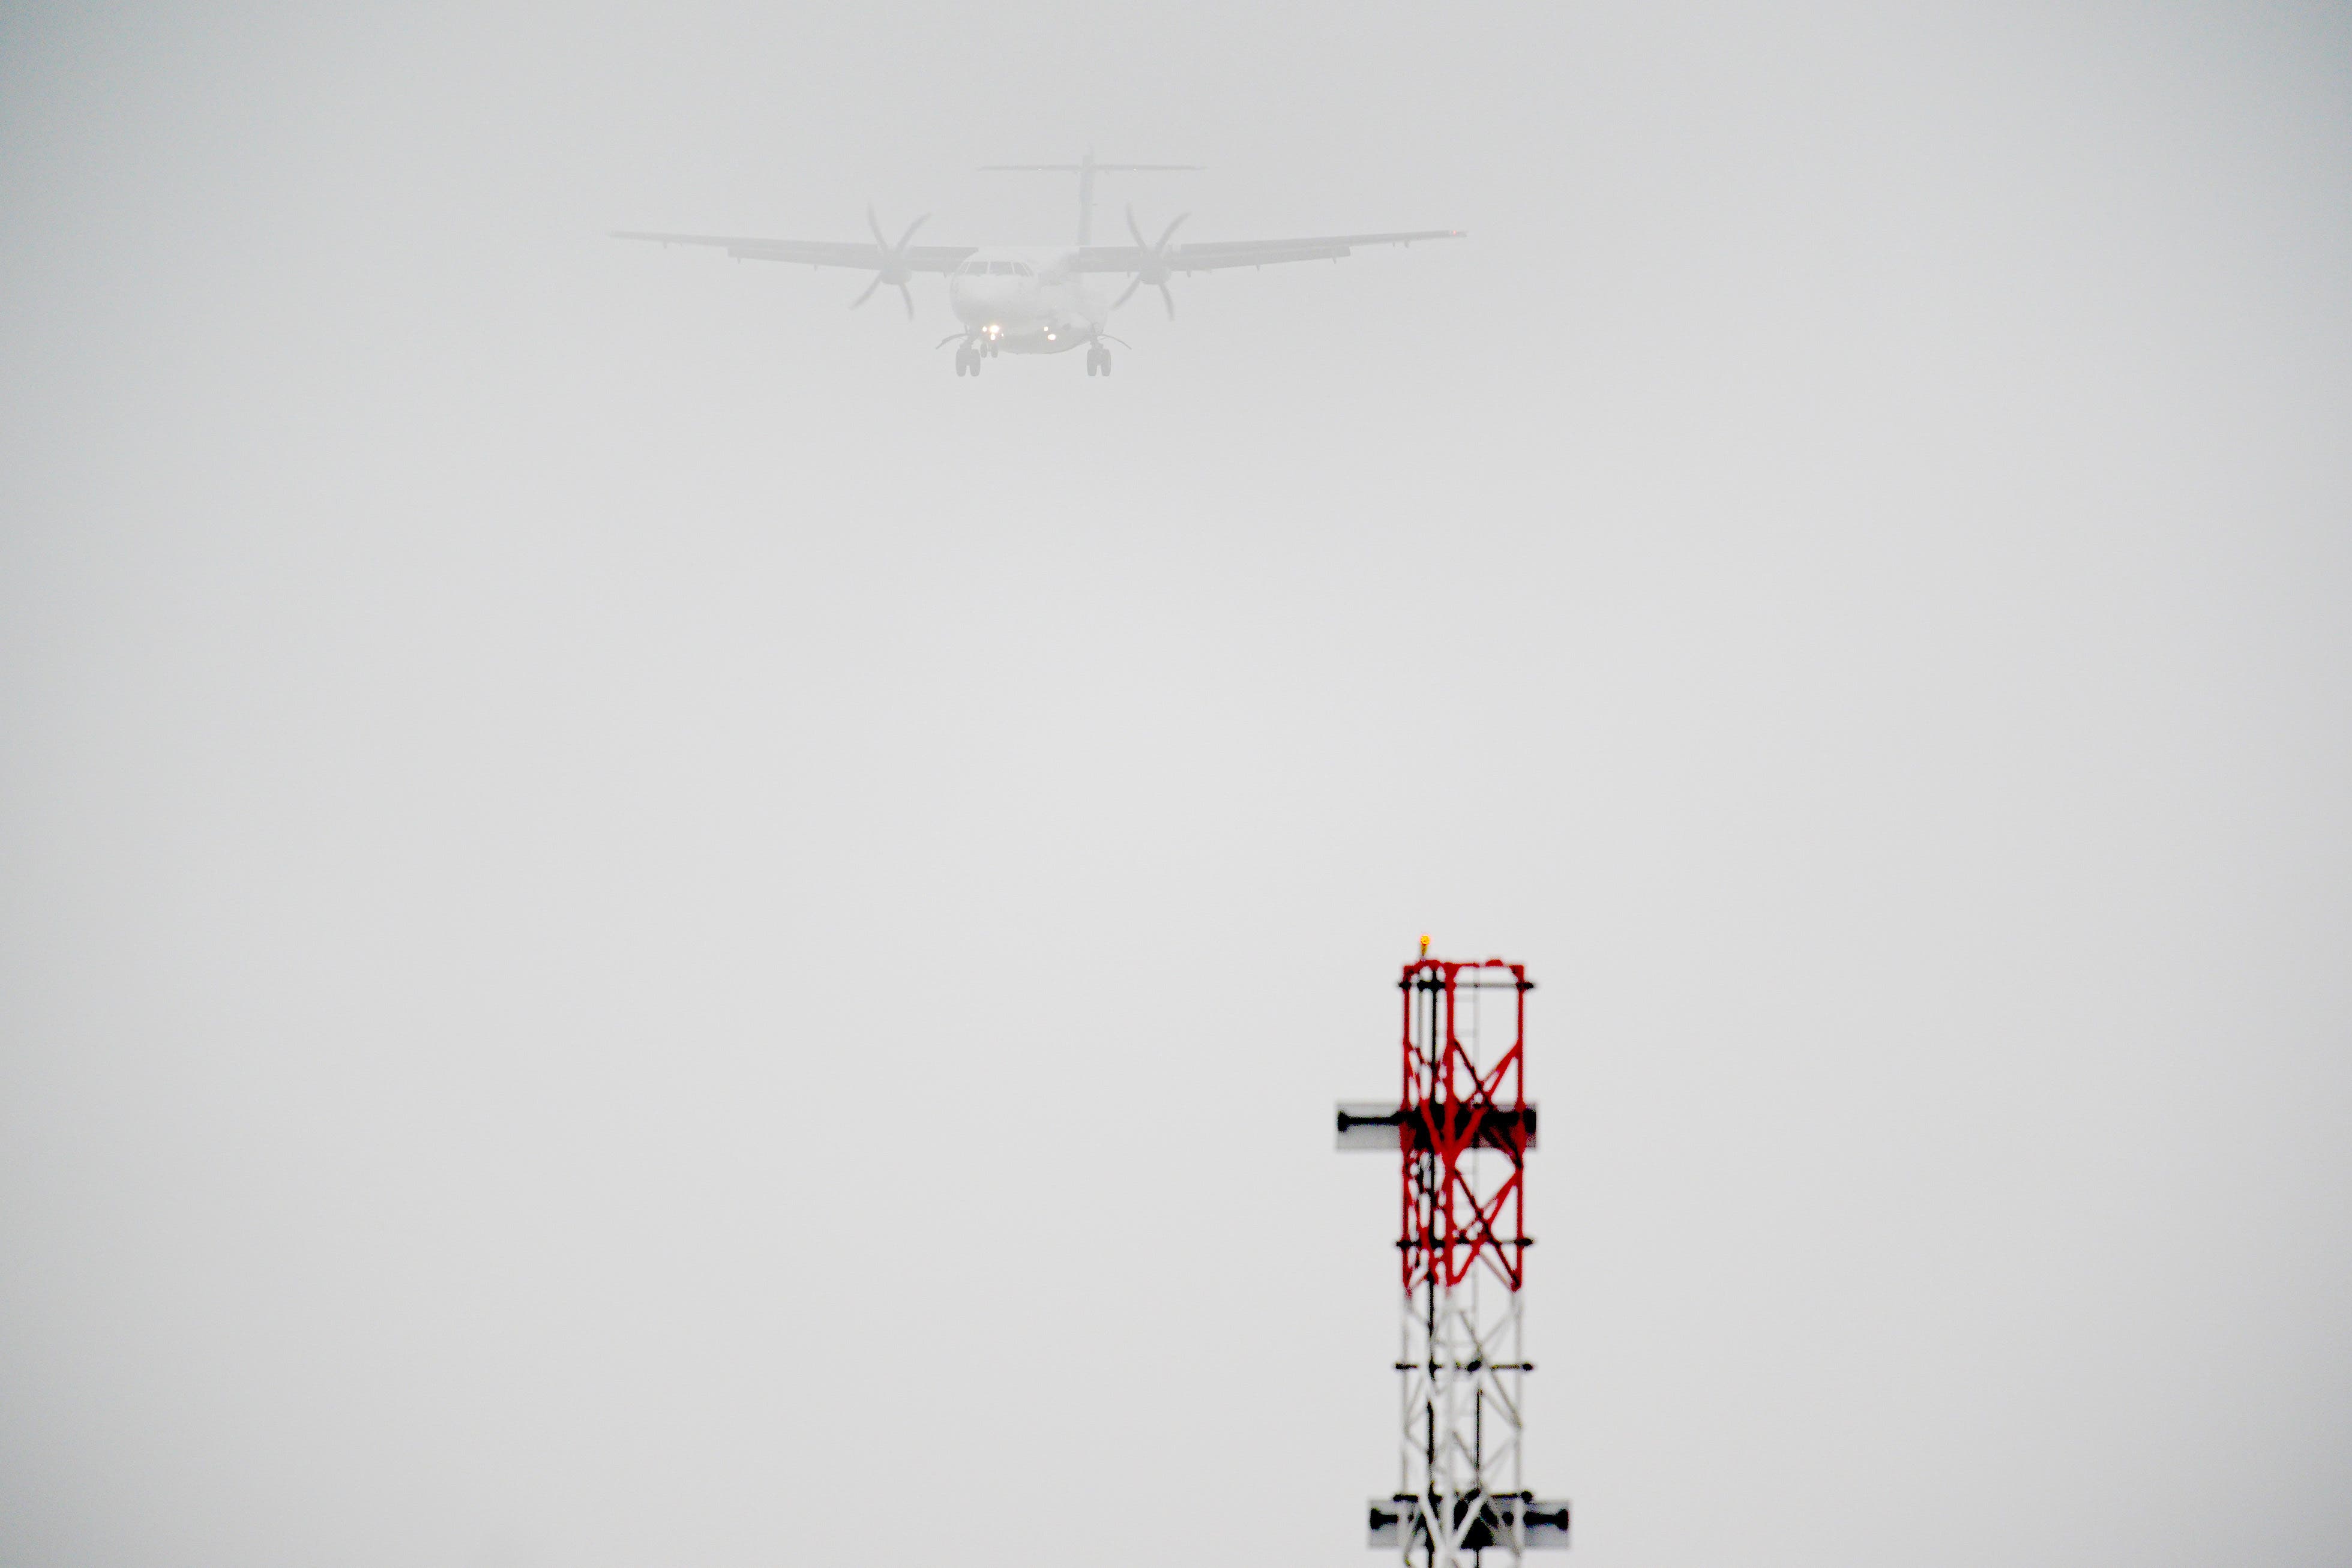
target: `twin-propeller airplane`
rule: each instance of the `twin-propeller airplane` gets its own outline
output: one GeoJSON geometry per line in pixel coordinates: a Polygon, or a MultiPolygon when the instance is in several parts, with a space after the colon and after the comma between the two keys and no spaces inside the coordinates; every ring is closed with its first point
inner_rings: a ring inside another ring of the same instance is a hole
{"type": "Polygon", "coordinates": [[[957,344],[956,374],[977,376],[985,361],[1000,354],[1054,354],[1086,349],[1087,375],[1110,374],[1112,338],[1106,332],[1111,313],[1146,285],[1159,289],[1171,320],[1176,309],[1170,283],[1174,275],[1347,256],[1354,247],[1462,237],[1459,230],[1435,230],[1177,245],[1172,237],[1189,214],[1179,215],[1151,242],[1128,208],[1126,224],[1134,244],[1105,246],[1091,245],[1095,175],[1101,172],[1177,172],[1198,166],[1097,163],[1089,152],[1079,163],[1066,165],[992,165],[988,169],[1076,172],[1079,181],[1079,223],[1076,246],[1016,248],[919,246],[910,243],[927,218],[918,218],[892,245],[868,208],[873,244],[622,231],[615,237],[720,247],[732,256],[872,271],[875,278],[851,305],[861,306],[886,284],[900,290],[910,320],[915,311],[909,282],[919,272],[947,275],[950,304],[963,329],[940,341],[957,344]],[[1132,280],[1114,299],[1100,280],[1124,275],[1132,280]]]}

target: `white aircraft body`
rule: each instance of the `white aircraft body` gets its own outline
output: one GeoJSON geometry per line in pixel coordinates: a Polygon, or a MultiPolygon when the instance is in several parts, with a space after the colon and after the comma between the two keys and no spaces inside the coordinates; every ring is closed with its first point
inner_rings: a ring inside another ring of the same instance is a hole
{"type": "Polygon", "coordinates": [[[1170,283],[1174,275],[1348,256],[1356,246],[1462,237],[1459,230],[1433,230],[1173,245],[1185,214],[1168,225],[1155,243],[1147,239],[1130,207],[1125,216],[1133,245],[1100,246],[1090,244],[1094,180],[1097,172],[1172,171],[1194,166],[1097,164],[1090,154],[1075,165],[988,165],[992,169],[1042,170],[1080,175],[1079,243],[1071,248],[914,246],[911,239],[928,217],[919,218],[891,245],[870,207],[866,215],[872,244],[618,230],[615,237],[723,248],[730,256],[872,271],[874,279],[851,305],[861,306],[886,284],[900,290],[910,320],[915,311],[910,283],[916,274],[945,274],[950,306],[962,329],[938,345],[957,344],[956,373],[978,375],[986,360],[1003,354],[1056,354],[1085,349],[1088,376],[1111,371],[1109,320],[1113,312],[1147,284],[1159,289],[1171,320],[1176,310],[1170,283]],[[1109,280],[1129,277],[1126,290],[1112,298],[1109,280]]]}

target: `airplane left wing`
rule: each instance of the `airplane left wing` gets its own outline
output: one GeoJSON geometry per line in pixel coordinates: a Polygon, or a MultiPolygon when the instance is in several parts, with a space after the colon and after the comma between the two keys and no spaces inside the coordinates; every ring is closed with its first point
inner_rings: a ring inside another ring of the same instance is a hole
{"type": "Polygon", "coordinates": [[[1106,273],[1146,273],[1163,267],[1167,273],[1187,273],[1311,260],[1345,258],[1359,246],[1393,245],[1465,237],[1465,231],[1445,230],[1187,244],[1158,249],[1139,246],[1086,247],[1077,252],[1073,270],[1106,273]]]}
{"type": "Polygon", "coordinates": [[[614,237],[719,248],[733,257],[863,270],[881,270],[896,256],[909,272],[952,273],[976,246],[910,246],[893,253],[867,243],[782,240],[741,236],[708,235],[635,231],[614,231],[614,237]]]}

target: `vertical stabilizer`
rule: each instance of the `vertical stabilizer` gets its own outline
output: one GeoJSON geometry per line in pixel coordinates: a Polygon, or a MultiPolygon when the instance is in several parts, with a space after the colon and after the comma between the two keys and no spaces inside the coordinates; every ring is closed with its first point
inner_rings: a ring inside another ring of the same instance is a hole
{"type": "Polygon", "coordinates": [[[1202,166],[1160,164],[1120,164],[1097,162],[1089,150],[1078,163],[1067,164],[1033,165],[982,165],[983,172],[1048,172],[1077,173],[1079,182],[1079,217],[1077,245],[1082,247],[1091,244],[1095,174],[1105,172],[1196,172],[1202,166]]]}

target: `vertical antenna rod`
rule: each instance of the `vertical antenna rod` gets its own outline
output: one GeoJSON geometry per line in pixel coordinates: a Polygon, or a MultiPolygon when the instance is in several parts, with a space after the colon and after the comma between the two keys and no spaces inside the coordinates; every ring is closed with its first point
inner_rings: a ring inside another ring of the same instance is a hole
{"type": "Polygon", "coordinates": [[[1538,1498],[1521,1482],[1525,1375],[1534,1369],[1524,1354],[1521,1291],[1526,1278],[1525,1155],[1537,1145],[1537,1107],[1525,1098],[1526,967],[1496,958],[1474,964],[1430,958],[1425,936],[1420,958],[1402,967],[1402,1089],[1396,1104],[1342,1103],[1337,1112],[1338,1147],[1397,1151],[1402,1160],[1402,1343],[1396,1368],[1402,1378],[1400,1481],[1392,1496],[1368,1504],[1368,1545],[1398,1550],[1402,1568],[1476,1568],[1489,1550],[1516,1568],[1525,1552],[1569,1545],[1570,1503],[1538,1498]]]}

